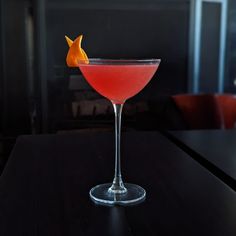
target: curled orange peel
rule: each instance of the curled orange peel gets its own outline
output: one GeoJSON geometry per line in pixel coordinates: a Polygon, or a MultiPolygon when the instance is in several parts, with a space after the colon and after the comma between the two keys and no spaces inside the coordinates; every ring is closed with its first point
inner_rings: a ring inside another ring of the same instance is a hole
{"type": "Polygon", "coordinates": [[[73,40],[72,40],[67,36],[65,36],[65,38],[67,42],[69,47],[71,47],[72,43],[73,45],[73,40]]]}
{"type": "Polygon", "coordinates": [[[68,67],[78,67],[81,62],[81,61],[86,64],[90,63],[89,62],[88,57],[85,52],[81,47],[81,43],[82,41],[83,35],[79,35],[74,41],[69,38],[70,37],[65,36],[66,40],[68,44],[69,48],[66,59],[66,64],[67,62],[68,67]]]}

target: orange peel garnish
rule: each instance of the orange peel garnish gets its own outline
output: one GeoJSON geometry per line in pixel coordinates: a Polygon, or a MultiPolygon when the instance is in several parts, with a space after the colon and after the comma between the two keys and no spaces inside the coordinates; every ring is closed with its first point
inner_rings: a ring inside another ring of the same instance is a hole
{"type": "Polygon", "coordinates": [[[65,36],[65,38],[67,42],[69,47],[71,47],[72,43],[73,45],[73,40],[72,40],[67,36],[65,36]]]}
{"type": "Polygon", "coordinates": [[[83,36],[84,35],[79,35],[74,41],[69,38],[70,37],[65,36],[66,40],[68,44],[69,48],[66,59],[66,64],[67,62],[68,67],[78,67],[79,65],[79,61],[82,61],[87,64],[89,63],[89,60],[87,55],[83,49],[81,48],[81,44],[83,36]]]}

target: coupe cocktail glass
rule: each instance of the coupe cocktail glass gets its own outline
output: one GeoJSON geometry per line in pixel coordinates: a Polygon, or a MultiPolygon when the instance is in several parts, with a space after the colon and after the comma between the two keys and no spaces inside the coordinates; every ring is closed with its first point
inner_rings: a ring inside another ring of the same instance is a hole
{"type": "Polygon", "coordinates": [[[84,61],[79,61],[79,68],[89,84],[100,94],[110,100],[113,104],[115,115],[115,170],[113,182],[95,186],[90,191],[90,196],[93,201],[105,205],[112,205],[116,204],[121,205],[129,205],[138,203],[145,199],[146,193],[144,189],[137,185],[129,183],[123,183],[121,174],[120,155],[120,145],[121,119],[122,109],[124,104],[127,99],[135,95],[143,89],[151,79],[155,73],[160,63],[160,59],[129,60],[117,59],[89,59],[89,64],[84,61]]]}

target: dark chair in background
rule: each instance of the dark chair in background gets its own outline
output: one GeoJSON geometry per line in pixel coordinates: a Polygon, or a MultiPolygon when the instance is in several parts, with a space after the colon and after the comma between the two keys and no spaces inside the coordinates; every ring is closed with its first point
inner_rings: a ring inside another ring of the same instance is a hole
{"type": "Polygon", "coordinates": [[[230,129],[235,128],[236,118],[236,96],[232,94],[222,94],[220,95],[215,95],[216,98],[221,110],[223,116],[224,122],[224,128],[226,129],[230,129]]]}
{"type": "Polygon", "coordinates": [[[224,124],[223,116],[220,107],[216,98],[214,94],[200,94],[196,95],[190,94],[181,94],[179,95],[172,96],[172,97],[176,105],[180,111],[186,123],[187,127],[187,129],[220,129],[224,127],[223,122],[224,124]]]}

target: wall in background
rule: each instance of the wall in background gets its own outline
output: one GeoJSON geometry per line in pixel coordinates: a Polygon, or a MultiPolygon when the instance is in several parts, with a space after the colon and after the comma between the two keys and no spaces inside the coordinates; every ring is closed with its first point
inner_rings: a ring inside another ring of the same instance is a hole
{"type": "Polygon", "coordinates": [[[225,85],[225,92],[234,93],[236,93],[236,43],[236,1],[234,0],[229,0],[228,17],[227,37],[226,66],[226,74],[224,83],[225,85]]]}
{"type": "Polygon", "coordinates": [[[45,33],[46,42],[45,53],[47,60],[47,87],[48,93],[43,95],[48,97],[49,107],[45,107],[44,111],[49,121],[55,119],[61,114],[59,111],[64,109],[61,99],[65,95],[65,91],[67,84],[65,80],[68,80],[68,74],[76,74],[80,72],[76,69],[68,71],[65,65],[65,58],[68,48],[63,36],[67,34],[74,39],[79,34],[84,34],[83,47],[90,57],[123,58],[161,58],[162,62],[156,75],[151,82],[146,88],[131,100],[131,102],[140,100],[144,101],[157,99],[160,95],[166,95],[187,92],[188,52],[189,7],[189,1],[184,0],[172,1],[109,1],[73,1],[71,0],[66,2],[51,0],[45,2],[44,7],[46,11],[45,17],[46,21],[41,26],[41,28],[46,28],[45,33]],[[59,103],[60,107],[55,105],[59,103]],[[63,90],[61,86],[65,86],[63,90]]]}
{"type": "Polygon", "coordinates": [[[26,49],[25,26],[25,16],[27,13],[27,1],[8,0],[8,1],[1,0],[1,60],[1,73],[0,77],[1,93],[1,129],[4,136],[14,136],[21,133],[30,133],[30,125],[28,101],[28,89],[27,66],[26,49]]]}
{"type": "MultiPolygon", "coordinates": [[[[65,67],[65,57],[67,50],[67,46],[64,40],[64,34],[67,34],[73,38],[82,32],[85,36],[83,46],[90,56],[97,57],[162,57],[162,63],[156,76],[147,88],[133,99],[133,101],[154,99],[159,96],[187,92],[189,83],[188,73],[190,0],[120,0],[115,1],[77,0],[27,0],[23,1],[13,0],[1,1],[2,10],[1,21],[1,54],[2,62],[0,68],[1,75],[0,79],[1,93],[0,97],[1,109],[1,129],[5,136],[13,136],[34,131],[32,127],[32,115],[35,119],[38,131],[49,132],[56,117],[64,119],[68,103],[74,99],[68,88],[70,85],[69,76],[80,72],[65,67]],[[34,51],[30,50],[28,46],[29,40],[34,40],[34,51]],[[33,19],[33,29],[30,28],[28,19],[33,19]],[[29,31],[34,32],[34,37],[29,37],[29,31]]],[[[236,9],[236,4],[234,0],[229,0],[228,17],[226,63],[224,86],[226,92],[234,92],[236,73],[235,65],[236,59],[236,33],[235,29],[236,9]]],[[[211,87],[208,91],[214,91],[215,84],[209,80],[206,85],[211,87]]]]}

